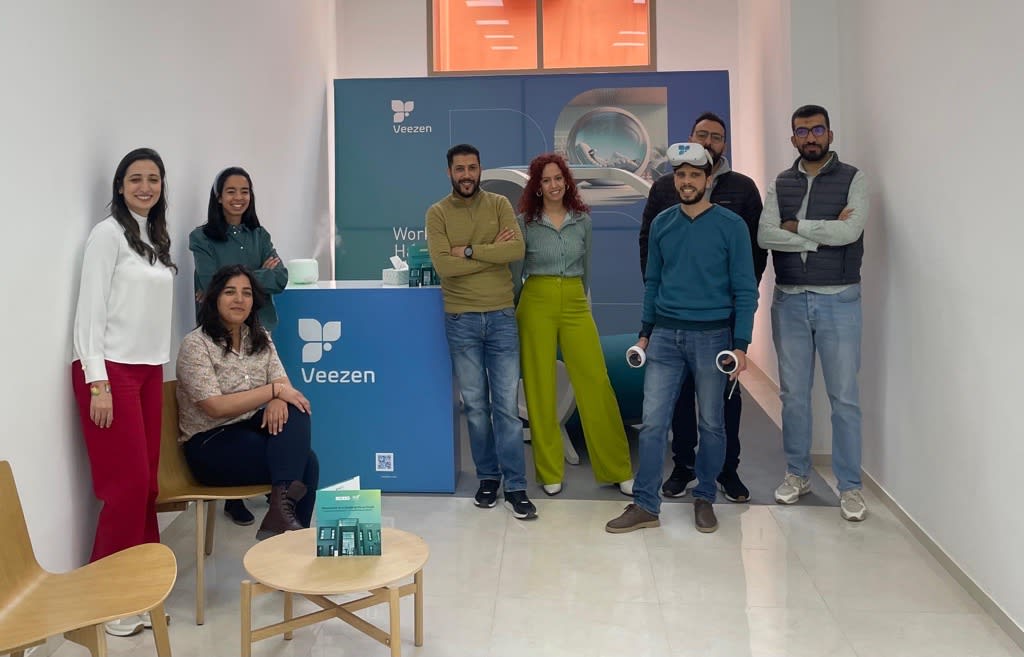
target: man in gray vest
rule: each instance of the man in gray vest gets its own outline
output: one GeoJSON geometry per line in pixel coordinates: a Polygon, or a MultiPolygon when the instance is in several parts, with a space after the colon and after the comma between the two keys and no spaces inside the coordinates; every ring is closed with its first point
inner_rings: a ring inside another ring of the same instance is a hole
{"type": "Polygon", "coordinates": [[[857,377],[859,369],[862,322],[860,272],[863,253],[863,233],[868,213],[868,189],[863,172],[843,162],[830,149],[833,137],[826,108],[807,104],[793,112],[791,142],[801,156],[769,186],[758,232],[759,246],[771,250],[776,279],[772,311],[773,338],[778,359],[782,406],[783,440],[788,468],[783,482],[775,491],[776,502],[791,505],[810,490],[812,431],[811,391],[814,378],[815,353],[819,356],[832,410],[832,462],[840,493],[841,516],[848,521],[862,521],[868,513],[861,492],[861,418],[857,377]]]}

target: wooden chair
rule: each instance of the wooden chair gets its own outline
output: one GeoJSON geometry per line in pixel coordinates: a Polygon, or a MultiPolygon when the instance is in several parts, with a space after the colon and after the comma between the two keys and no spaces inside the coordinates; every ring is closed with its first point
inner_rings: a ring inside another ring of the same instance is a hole
{"type": "Polygon", "coordinates": [[[226,487],[203,486],[196,481],[185,459],[184,452],[178,441],[179,431],[175,381],[164,382],[161,448],[159,468],[159,492],[157,500],[158,511],[186,510],[189,502],[195,502],[195,520],[196,538],[195,549],[196,571],[196,599],[195,620],[197,625],[203,625],[205,618],[205,556],[212,554],[216,513],[216,501],[261,496],[270,492],[270,485],[261,485],[226,487]]]}
{"type": "Polygon", "coordinates": [[[177,571],[176,559],[170,549],[161,544],[145,544],[132,547],[67,573],[50,573],[41,568],[35,556],[9,461],[0,461],[0,525],[5,528],[0,541],[0,653],[22,657],[28,648],[43,643],[48,637],[63,634],[68,640],[85,646],[94,657],[108,655],[104,622],[150,611],[157,652],[161,657],[170,657],[171,652],[163,605],[175,582],[177,571]]]}

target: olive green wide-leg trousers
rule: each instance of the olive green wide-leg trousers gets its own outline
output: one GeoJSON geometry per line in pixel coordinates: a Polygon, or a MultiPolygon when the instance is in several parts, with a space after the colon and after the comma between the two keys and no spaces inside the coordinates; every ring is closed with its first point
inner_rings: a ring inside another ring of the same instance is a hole
{"type": "Polygon", "coordinates": [[[587,450],[596,481],[616,484],[633,477],[627,440],[617,401],[609,379],[598,334],[583,287],[582,279],[551,276],[529,276],[525,282],[516,311],[520,339],[521,367],[531,431],[531,440],[538,484],[562,483],[564,476],[564,466],[561,430],[556,412],[557,400],[556,360],[559,347],[570,378],[582,423],[587,450]]]}

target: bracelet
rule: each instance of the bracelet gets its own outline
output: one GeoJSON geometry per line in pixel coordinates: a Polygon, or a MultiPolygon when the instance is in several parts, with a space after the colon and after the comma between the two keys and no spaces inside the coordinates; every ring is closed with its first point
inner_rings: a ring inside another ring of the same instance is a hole
{"type": "MultiPolygon", "coordinates": [[[[90,392],[92,396],[99,396],[101,393],[100,387],[96,384],[92,384],[90,387],[90,392]]],[[[103,388],[103,392],[107,394],[111,394],[111,389],[109,383],[105,383],[103,388]]]]}

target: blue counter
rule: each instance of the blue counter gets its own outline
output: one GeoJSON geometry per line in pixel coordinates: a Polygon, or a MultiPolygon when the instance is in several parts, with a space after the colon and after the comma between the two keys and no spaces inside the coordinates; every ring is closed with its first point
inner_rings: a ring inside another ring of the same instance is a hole
{"type": "Polygon", "coordinates": [[[292,384],[306,395],[312,406],[313,446],[320,458],[320,485],[329,485],[359,474],[362,486],[392,492],[454,492],[458,473],[457,416],[450,358],[444,330],[441,288],[385,288],[375,281],[335,281],[289,288],[274,298],[280,321],[273,339],[292,384]]]}

